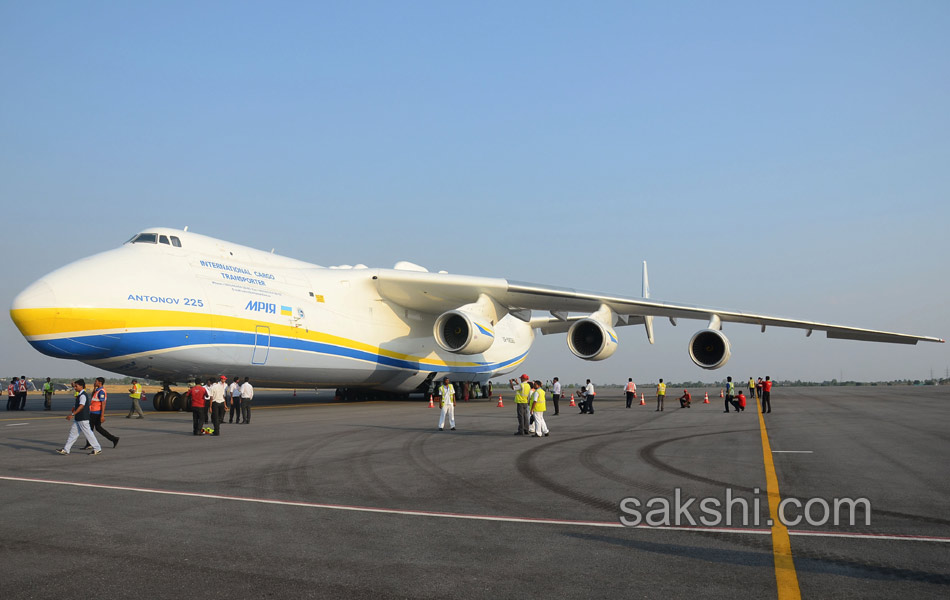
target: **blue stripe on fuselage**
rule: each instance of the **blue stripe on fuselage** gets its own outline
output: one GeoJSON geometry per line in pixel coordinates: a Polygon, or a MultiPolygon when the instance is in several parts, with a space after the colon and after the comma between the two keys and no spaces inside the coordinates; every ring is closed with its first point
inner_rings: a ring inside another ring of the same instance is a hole
{"type": "MultiPolygon", "coordinates": [[[[250,351],[255,345],[256,333],[221,330],[199,330],[168,330],[95,335],[30,341],[31,345],[42,353],[52,356],[80,360],[118,359],[128,355],[168,350],[182,347],[210,345],[247,346],[250,351]]],[[[271,334],[270,339],[270,349],[289,349],[354,359],[391,367],[426,371],[481,372],[499,369],[519,361],[526,356],[526,352],[512,359],[498,363],[486,363],[475,366],[464,366],[436,365],[381,355],[372,352],[321,342],[283,337],[271,334]]]]}

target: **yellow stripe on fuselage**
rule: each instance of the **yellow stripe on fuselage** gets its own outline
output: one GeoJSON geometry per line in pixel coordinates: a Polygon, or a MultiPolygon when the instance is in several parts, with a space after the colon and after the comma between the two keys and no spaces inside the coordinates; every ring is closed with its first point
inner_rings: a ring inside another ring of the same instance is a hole
{"type": "Polygon", "coordinates": [[[23,335],[28,339],[42,339],[159,330],[167,328],[182,329],[216,329],[254,333],[257,326],[264,325],[268,326],[272,335],[294,338],[334,345],[367,352],[390,358],[410,361],[432,366],[461,367],[478,367],[482,364],[474,362],[448,362],[435,358],[425,358],[387,350],[365,343],[326,333],[259,320],[205,313],[162,310],[136,309],[68,308],[31,308],[11,310],[11,317],[23,335]]]}

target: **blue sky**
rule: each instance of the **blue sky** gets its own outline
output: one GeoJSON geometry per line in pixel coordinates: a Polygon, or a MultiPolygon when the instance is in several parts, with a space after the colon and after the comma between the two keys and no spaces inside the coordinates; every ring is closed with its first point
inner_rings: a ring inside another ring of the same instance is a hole
{"type": "MultiPolygon", "coordinates": [[[[0,198],[7,228],[0,240],[6,283],[0,294],[6,306],[25,285],[65,262],[122,244],[133,232],[155,225],[182,227],[326,265],[344,263],[389,266],[404,258],[433,268],[638,296],[640,261],[649,261],[654,298],[950,338],[948,243],[950,175],[950,3],[935,1],[804,3],[485,2],[220,3],[4,2],[0,11],[0,198]]],[[[689,362],[685,344],[700,322],[657,323],[657,344],[650,348],[641,329],[620,329],[621,349],[608,361],[588,364],[571,356],[561,335],[540,339],[525,368],[538,376],[601,380],[707,379],[770,373],[777,378],[858,379],[922,378],[950,367],[947,345],[893,346],[802,337],[803,333],[727,325],[734,358],[721,371],[705,372],[689,362]]],[[[4,319],[0,372],[67,375],[89,373],[90,367],[39,356],[4,319]]]]}

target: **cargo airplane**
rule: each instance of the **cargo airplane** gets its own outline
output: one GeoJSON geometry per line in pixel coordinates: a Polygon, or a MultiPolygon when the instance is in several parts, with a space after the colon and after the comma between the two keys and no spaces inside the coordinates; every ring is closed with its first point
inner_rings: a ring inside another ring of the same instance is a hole
{"type": "Polygon", "coordinates": [[[456,381],[481,382],[515,370],[525,359],[536,334],[566,333],[568,349],[580,359],[597,361],[611,357],[619,344],[616,327],[642,325],[653,344],[653,317],[702,320],[707,324],[689,340],[688,355],[696,365],[709,370],[722,367],[730,359],[730,343],[722,331],[723,322],[793,328],[824,332],[830,338],[909,344],[945,341],[941,339],[650,300],[645,262],[642,298],[602,294],[502,279],[429,272],[418,265],[399,261],[392,270],[357,266],[324,267],[183,230],[149,227],[120,247],[74,262],[40,278],[14,298],[10,316],[32,347],[49,356],[77,360],[107,371],[165,382],[164,391],[153,398],[157,409],[183,408],[183,399],[168,386],[223,372],[250,377],[257,385],[290,388],[341,388],[369,393],[404,394],[423,389],[446,373],[456,381]]]}

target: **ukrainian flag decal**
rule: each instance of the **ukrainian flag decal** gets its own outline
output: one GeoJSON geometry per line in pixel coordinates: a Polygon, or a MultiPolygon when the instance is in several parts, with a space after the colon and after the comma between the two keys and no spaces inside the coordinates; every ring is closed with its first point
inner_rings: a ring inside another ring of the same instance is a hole
{"type": "Polygon", "coordinates": [[[288,306],[283,306],[282,304],[281,309],[281,314],[285,316],[291,316],[292,314],[292,308],[288,306]]]}

